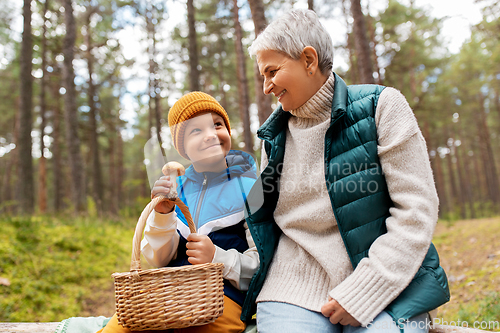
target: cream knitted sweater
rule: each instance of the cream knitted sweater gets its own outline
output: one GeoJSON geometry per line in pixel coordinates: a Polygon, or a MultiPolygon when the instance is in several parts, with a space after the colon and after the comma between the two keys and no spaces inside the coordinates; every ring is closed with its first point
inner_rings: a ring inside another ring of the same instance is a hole
{"type": "MultiPolygon", "coordinates": [[[[388,232],[377,239],[370,248],[369,257],[362,260],[354,272],[337,226],[326,187],[324,172],[324,138],[330,123],[331,107],[335,77],[331,75],[321,89],[299,109],[290,111],[293,116],[289,119],[278,203],[274,213],[275,221],[283,232],[263,287],[256,302],[271,301],[284,302],[300,306],[313,311],[320,311],[322,305],[331,297],[364,326],[368,324],[393,300],[402,292],[416,273],[429,247],[437,219],[438,200],[425,142],[413,113],[403,95],[395,89],[387,88],[381,93],[376,111],[376,120],[378,139],[378,153],[394,207],[390,209],[391,215],[386,222],[388,232]]],[[[263,149],[263,167],[267,162],[263,149]]]]}

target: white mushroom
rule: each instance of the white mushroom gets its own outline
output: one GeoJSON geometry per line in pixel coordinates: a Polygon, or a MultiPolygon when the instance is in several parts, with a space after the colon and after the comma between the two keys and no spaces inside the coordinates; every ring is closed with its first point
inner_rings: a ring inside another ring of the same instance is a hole
{"type": "Polygon", "coordinates": [[[183,165],[177,162],[173,161],[164,165],[162,169],[162,173],[166,176],[170,176],[170,180],[172,184],[171,190],[167,197],[172,200],[175,200],[178,196],[177,189],[176,178],[185,174],[185,169],[183,165]]]}

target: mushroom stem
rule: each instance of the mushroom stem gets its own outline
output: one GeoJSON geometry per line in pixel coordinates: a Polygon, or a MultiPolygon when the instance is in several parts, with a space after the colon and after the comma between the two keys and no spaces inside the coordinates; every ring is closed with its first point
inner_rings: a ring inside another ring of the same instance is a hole
{"type": "Polygon", "coordinates": [[[178,197],[177,188],[176,177],[177,179],[177,170],[174,169],[170,169],[169,172],[170,180],[172,184],[172,186],[169,195],[168,194],[169,199],[174,200],[178,197]]]}
{"type": "Polygon", "coordinates": [[[168,163],[164,165],[162,169],[162,173],[166,176],[169,176],[172,183],[172,185],[171,190],[167,196],[168,199],[175,201],[178,197],[176,180],[177,176],[181,176],[185,174],[185,170],[183,165],[177,162],[168,162],[168,163]]]}

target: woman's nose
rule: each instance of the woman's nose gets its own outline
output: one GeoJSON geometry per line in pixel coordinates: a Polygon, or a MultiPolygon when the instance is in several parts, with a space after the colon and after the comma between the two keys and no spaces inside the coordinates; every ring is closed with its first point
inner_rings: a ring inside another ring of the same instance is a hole
{"type": "Polygon", "coordinates": [[[271,79],[264,78],[263,89],[264,94],[266,94],[266,95],[271,93],[273,87],[273,83],[272,83],[271,79]]]}

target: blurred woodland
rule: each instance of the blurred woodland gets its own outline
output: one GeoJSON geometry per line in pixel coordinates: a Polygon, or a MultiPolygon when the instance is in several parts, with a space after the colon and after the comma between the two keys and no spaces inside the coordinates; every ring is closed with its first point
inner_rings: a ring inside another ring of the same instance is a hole
{"type": "MultiPolygon", "coordinates": [[[[152,138],[160,142],[166,156],[172,156],[166,115],[174,100],[190,90],[204,91],[216,97],[229,113],[233,129],[233,147],[259,155],[260,144],[254,132],[276,106],[275,97],[263,96],[261,79],[254,60],[248,56],[247,49],[257,34],[276,16],[299,4],[293,0],[251,0],[247,1],[176,0],[171,3],[186,9],[180,12],[172,11],[169,0],[24,0],[24,4],[10,0],[3,0],[0,9],[0,174],[0,214],[47,214],[74,213],[119,216],[137,216],[149,197],[150,187],[146,170],[145,145],[152,138]],[[133,37],[139,40],[134,47],[143,60],[125,55],[124,48],[133,37]],[[20,33],[12,28],[15,20],[24,22],[20,33]],[[186,16],[174,25],[170,23],[180,15],[186,16]],[[145,85],[133,84],[142,76],[145,85]]],[[[341,21],[347,32],[343,43],[335,43],[335,56],[346,58],[347,67],[334,69],[348,84],[373,83],[396,87],[405,95],[414,111],[426,140],[441,204],[440,213],[443,219],[462,219],[492,216],[500,214],[500,2],[493,0],[475,0],[483,12],[483,21],[472,27],[471,38],[464,43],[459,53],[451,54],[441,33],[442,21],[431,16],[428,9],[416,7],[413,1],[386,0],[384,9],[376,12],[359,0],[308,0],[307,5],[323,18],[341,21]]]]}

